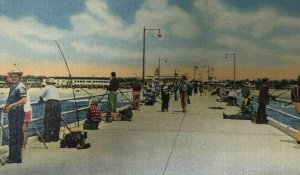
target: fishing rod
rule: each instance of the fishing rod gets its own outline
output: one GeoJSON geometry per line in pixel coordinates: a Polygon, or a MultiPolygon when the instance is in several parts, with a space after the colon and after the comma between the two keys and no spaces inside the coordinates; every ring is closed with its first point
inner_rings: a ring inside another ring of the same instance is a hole
{"type": "Polygon", "coordinates": [[[77,102],[76,100],[74,88],[72,84],[72,77],[67,63],[66,58],[65,58],[63,53],[59,45],[55,39],[55,42],[58,48],[59,49],[62,56],[64,60],[66,67],[68,71],[70,81],[70,85],[72,89],[73,93],[74,103],[75,101],[76,116],[77,122],[78,128],[79,126],[79,117],[78,113],[77,102]]]}
{"type": "Polygon", "coordinates": [[[36,132],[38,135],[38,136],[41,140],[46,149],[48,149],[48,147],[45,142],[44,139],[39,132],[34,123],[35,122],[31,122],[31,123],[33,127],[36,131],[36,132]]]}

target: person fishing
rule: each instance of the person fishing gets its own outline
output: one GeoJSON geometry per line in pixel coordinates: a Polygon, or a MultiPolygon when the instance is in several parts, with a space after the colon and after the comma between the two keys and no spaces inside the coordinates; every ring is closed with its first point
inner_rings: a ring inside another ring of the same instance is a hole
{"type": "MultiPolygon", "coordinates": [[[[55,79],[49,77],[46,81],[46,85],[42,91],[40,95],[40,102],[46,101],[44,123],[44,132],[43,139],[44,137],[44,142],[49,142],[53,141],[55,142],[59,140],[60,127],[61,117],[61,112],[62,108],[61,108],[59,93],[56,87],[54,86],[56,83],[55,79]]],[[[41,138],[38,139],[41,141],[41,138]]]]}
{"type": "Polygon", "coordinates": [[[295,104],[295,109],[298,113],[300,116],[300,75],[299,75],[297,80],[297,84],[292,88],[291,94],[291,98],[292,102],[296,103],[295,104]]]}
{"type": "Polygon", "coordinates": [[[109,90],[108,99],[110,107],[110,108],[112,111],[110,112],[116,112],[117,106],[117,92],[119,89],[119,82],[116,78],[116,74],[117,73],[113,72],[111,74],[111,79],[108,87],[107,88],[108,92],[109,90]]]}
{"type": "Polygon", "coordinates": [[[264,78],[262,79],[262,83],[259,87],[259,93],[258,102],[259,104],[256,117],[254,117],[252,118],[252,122],[258,124],[267,124],[268,122],[266,111],[266,105],[270,104],[269,103],[269,99],[272,98],[274,101],[275,99],[275,97],[269,94],[269,89],[268,78],[264,78]]]}
{"type": "Polygon", "coordinates": [[[100,110],[100,105],[98,105],[98,100],[93,98],[93,99],[90,100],[90,103],[87,114],[87,118],[84,123],[83,129],[88,130],[93,130],[98,129],[99,124],[104,116],[103,115],[100,110]]]}
{"type": "Polygon", "coordinates": [[[12,84],[10,87],[9,95],[7,99],[7,102],[4,108],[4,113],[8,113],[9,129],[9,155],[7,158],[6,163],[22,163],[22,150],[23,138],[24,140],[22,128],[24,121],[24,117],[25,113],[23,107],[27,100],[27,90],[25,85],[21,82],[21,78],[23,74],[23,72],[17,68],[13,68],[12,70],[8,72],[8,74],[12,79],[12,84]]]}
{"type": "Polygon", "coordinates": [[[249,98],[245,99],[245,105],[241,108],[241,112],[237,113],[239,114],[231,115],[226,115],[223,111],[223,119],[235,119],[248,120],[252,119],[252,116],[255,115],[254,107],[253,106],[254,98],[253,96],[251,97],[247,97],[249,98]]]}

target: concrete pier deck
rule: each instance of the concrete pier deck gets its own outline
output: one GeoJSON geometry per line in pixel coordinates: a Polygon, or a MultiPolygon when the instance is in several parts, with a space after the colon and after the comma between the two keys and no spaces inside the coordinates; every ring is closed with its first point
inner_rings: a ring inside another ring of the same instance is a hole
{"type": "Polygon", "coordinates": [[[142,106],[140,111],[134,111],[133,121],[129,122],[124,121],[108,123],[100,123],[100,130],[88,131],[87,142],[91,142],[91,148],[83,150],[59,148],[59,142],[48,143],[49,149],[45,149],[41,143],[37,142],[30,143],[26,151],[23,152],[23,164],[10,164],[0,167],[0,175],[7,175],[119,175],[183,175],[187,174],[202,175],[283,175],[300,175],[300,145],[292,138],[273,127],[265,124],[261,125],[254,124],[246,120],[224,120],[222,114],[224,110],[218,109],[212,109],[208,107],[224,107],[227,112],[236,109],[226,107],[224,103],[216,102],[216,97],[202,97],[198,96],[192,96],[187,113],[182,113],[180,103],[171,101],[169,111],[164,113],[160,112],[160,103],[156,103],[155,106],[142,106]]]}

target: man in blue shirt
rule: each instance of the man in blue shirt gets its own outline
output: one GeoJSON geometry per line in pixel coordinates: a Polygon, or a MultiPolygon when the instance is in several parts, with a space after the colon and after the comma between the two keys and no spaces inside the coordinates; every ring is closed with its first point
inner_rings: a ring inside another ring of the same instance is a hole
{"type": "Polygon", "coordinates": [[[4,112],[8,113],[9,127],[9,155],[7,158],[6,163],[22,163],[22,153],[23,135],[22,128],[24,120],[24,115],[25,115],[23,107],[27,100],[27,93],[26,86],[20,81],[22,76],[23,72],[16,68],[15,68],[8,72],[8,74],[12,79],[13,83],[10,88],[9,95],[7,99],[7,103],[5,107],[4,108],[4,112]]]}

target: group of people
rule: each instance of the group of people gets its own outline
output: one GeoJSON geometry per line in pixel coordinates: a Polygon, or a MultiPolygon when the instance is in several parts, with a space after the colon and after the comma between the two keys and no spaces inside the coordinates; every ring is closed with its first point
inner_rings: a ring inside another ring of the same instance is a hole
{"type": "MultiPolygon", "coordinates": [[[[277,100],[275,99],[279,96],[275,96],[269,93],[269,89],[270,87],[269,83],[268,78],[263,78],[261,83],[258,88],[259,92],[258,99],[257,98],[258,106],[257,111],[255,112],[253,107],[254,97],[250,95],[250,91],[249,86],[246,82],[241,88],[241,92],[240,92],[243,98],[243,101],[241,105],[241,113],[240,113],[236,115],[232,115],[230,116],[223,113],[223,118],[245,119],[251,119],[252,122],[258,124],[267,124],[268,122],[266,110],[266,106],[269,104],[270,100],[277,100]]],[[[294,103],[296,111],[300,114],[300,75],[299,75],[297,80],[297,84],[292,88],[291,93],[291,103],[294,103]]],[[[234,101],[235,105],[236,103],[237,97],[237,93],[235,92],[236,93],[234,98],[228,94],[228,98],[230,97],[234,99],[229,101],[234,101]]]]}
{"type": "MultiPolygon", "coordinates": [[[[3,105],[3,112],[7,113],[9,124],[9,155],[7,158],[6,163],[22,163],[22,148],[26,150],[26,146],[28,138],[28,126],[32,119],[32,109],[30,105],[30,99],[27,87],[21,81],[22,76],[23,72],[17,68],[13,68],[12,70],[8,72],[8,76],[6,82],[10,89],[6,105],[3,105]]],[[[49,79],[46,81],[47,85],[42,91],[40,97],[46,101],[46,105],[44,125],[44,135],[43,137],[45,142],[56,141],[59,139],[60,117],[61,108],[60,107],[59,98],[57,89],[51,84],[55,83],[49,79]]]]}

